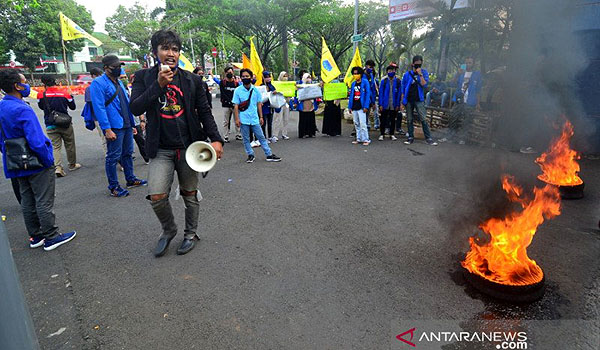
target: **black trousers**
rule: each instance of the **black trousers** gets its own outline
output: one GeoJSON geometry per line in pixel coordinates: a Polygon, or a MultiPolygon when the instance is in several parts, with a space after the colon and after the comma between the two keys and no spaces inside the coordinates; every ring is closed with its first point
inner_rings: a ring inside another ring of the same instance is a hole
{"type": "Polygon", "coordinates": [[[55,238],[58,233],[58,228],[55,224],[55,215],[53,210],[55,194],[55,169],[52,165],[52,167],[44,169],[40,172],[35,174],[23,177],[18,177],[21,199],[21,207],[26,228],[30,237],[34,237],[50,239],[55,238]]]}
{"type": "Polygon", "coordinates": [[[392,110],[384,109],[380,116],[380,127],[381,135],[385,135],[385,129],[389,127],[389,135],[394,135],[395,130],[396,126],[396,120],[398,112],[394,110],[392,110]]]}
{"type": "Polygon", "coordinates": [[[20,205],[21,201],[20,187],[19,185],[18,178],[13,178],[9,179],[11,180],[13,191],[17,200],[19,203],[20,205]]]}
{"type": "Polygon", "coordinates": [[[271,138],[272,136],[273,115],[274,114],[264,114],[263,116],[264,122],[262,126],[261,127],[263,131],[264,136],[267,138],[271,138]]]}

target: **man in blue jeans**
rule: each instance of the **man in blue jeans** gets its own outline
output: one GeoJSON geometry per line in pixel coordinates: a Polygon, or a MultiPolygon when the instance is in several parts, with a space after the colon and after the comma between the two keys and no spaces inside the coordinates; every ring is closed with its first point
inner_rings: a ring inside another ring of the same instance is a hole
{"type": "Polygon", "coordinates": [[[424,101],[425,97],[424,92],[429,82],[429,76],[427,70],[422,68],[423,58],[419,55],[413,57],[412,64],[412,69],[405,73],[402,80],[402,105],[406,110],[407,114],[408,134],[407,140],[404,143],[408,145],[412,144],[414,140],[414,112],[416,111],[418,117],[421,122],[426,141],[430,145],[435,146],[439,145],[431,137],[429,126],[426,120],[426,111],[424,101]]]}
{"type": "Polygon", "coordinates": [[[136,132],[134,118],[129,107],[129,98],[125,88],[119,79],[122,63],[117,56],[107,55],[102,60],[105,74],[94,80],[90,86],[90,92],[93,109],[97,120],[106,137],[107,147],[105,166],[109,187],[110,195],[114,197],[123,197],[129,195],[128,191],[120,186],[118,179],[116,167],[118,161],[122,165],[126,180],[126,184],[128,188],[147,185],[147,181],[136,178],[134,174],[132,157],[134,140],[133,136],[136,132]]]}
{"type": "Polygon", "coordinates": [[[240,75],[243,85],[236,88],[233,96],[234,112],[236,124],[240,129],[242,136],[245,149],[248,156],[246,163],[253,163],[255,158],[254,152],[250,144],[249,132],[252,131],[260,143],[268,162],[278,162],[282,159],[273,154],[262,131],[261,126],[264,122],[262,111],[261,94],[252,84],[252,78],[253,74],[251,70],[247,69],[241,69],[240,75]]]}

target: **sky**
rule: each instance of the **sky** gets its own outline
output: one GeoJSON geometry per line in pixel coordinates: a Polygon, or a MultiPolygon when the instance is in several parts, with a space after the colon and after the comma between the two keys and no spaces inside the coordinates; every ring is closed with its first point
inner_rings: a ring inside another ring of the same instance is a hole
{"type": "MultiPolygon", "coordinates": [[[[131,3],[120,0],[76,0],[76,2],[86,7],[88,11],[90,11],[95,22],[94,32],[105,32],[104,26],[106,18],[112,16],[120,4],[126,7],[131,6],[131,3]]],[[[157,7],[164,7],[164,0],[136,0],[139,4],[146,7],[151,10],[157,7]]]]}

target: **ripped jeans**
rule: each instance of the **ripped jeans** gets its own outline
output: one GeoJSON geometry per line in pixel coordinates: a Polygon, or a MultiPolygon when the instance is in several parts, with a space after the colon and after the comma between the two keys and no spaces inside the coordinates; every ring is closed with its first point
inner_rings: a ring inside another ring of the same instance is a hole
{"type": "Polygon", "coordinates": [[[187,194],[198,190],[198,173],[191,169],[185,160],[185,149],[175,150],[159,149],[156,157],[151,159],[148,168],[148,186],[149,194],[146,199],[151,199],[151,196],[165,194],[164,198],[151,202],[152,207],[162,227],[163,235],[170,236],[175,236],[177,233],[177,226],[175,222],[171,205],[169,200],[169,196],[174,178],[174,172],[177,172],[177,176],[181,195],[183,199],[185,207],[185,221],[184,238],[195,238],[198,225],[199,207],[198,192],[188,196],[187,194]]]}

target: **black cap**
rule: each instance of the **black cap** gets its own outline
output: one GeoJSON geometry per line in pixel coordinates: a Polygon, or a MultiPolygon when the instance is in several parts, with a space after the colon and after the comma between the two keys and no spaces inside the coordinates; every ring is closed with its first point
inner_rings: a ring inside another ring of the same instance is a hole
{"type": "Polygon", "coordinates": [[[117,63],[121,65],[124,65],[124,63],[120,61],[120,60],[117,56],[113,55],[108,55],[103,57],[102,62],[104,66],[112,66],[116,64],[117,63]]]}

